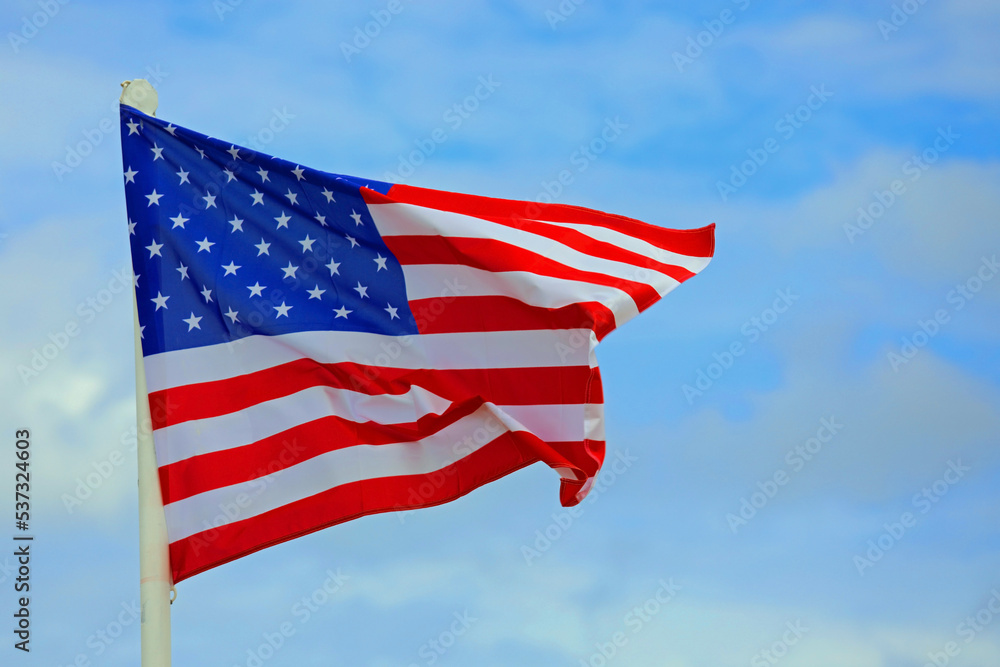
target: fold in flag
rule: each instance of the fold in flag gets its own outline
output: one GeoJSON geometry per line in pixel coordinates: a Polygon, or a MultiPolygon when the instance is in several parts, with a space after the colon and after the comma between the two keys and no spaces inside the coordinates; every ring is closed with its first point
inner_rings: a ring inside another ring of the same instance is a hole
{"type": "Polygon", "coordinates": [[[439,505],[537,461],[558,471],[562,505],[572,506],[586,497],[605,454],[602,387],[594,351],[599,340],[708,265],[714,249],[714,226],[680,232],[584,208],[456,194],[321,172],[196,133],[122,106],[122,140],[128,221],[142,349],[174,582],[272,545],[367,514],[439,505]]]}

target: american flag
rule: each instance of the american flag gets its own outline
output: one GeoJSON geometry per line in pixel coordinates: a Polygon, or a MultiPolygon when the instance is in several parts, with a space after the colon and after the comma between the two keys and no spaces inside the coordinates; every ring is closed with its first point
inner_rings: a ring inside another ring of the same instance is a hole
{"type": "Polygon", "coordinates": [[[174,582],[271,545],[364,515],[441,504],[532,463],[543,462],[559,473],[563,506],[583,500],[601,467],[605,450],[602,385],[594,353],[598,341],[707,265],[714,250],[714,226],[680,232],[584,208],[455,194],[322,172],[203,135],[121,106],[123,166],[136,300],[174,582]]]}

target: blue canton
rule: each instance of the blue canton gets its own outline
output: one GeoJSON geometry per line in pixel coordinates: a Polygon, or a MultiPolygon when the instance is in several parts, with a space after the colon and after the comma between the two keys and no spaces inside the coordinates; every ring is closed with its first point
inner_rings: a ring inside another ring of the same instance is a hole
{"type": "Polygon", "coordinates": [[[394,335],[416,334],[417,328],[407,300],[402,269],[378,233],[359,189],[363,186],[386,194],[391,184],[318,171],[211,138],[121,106],[124,175],[134,279],[144,355],[228,342],[250,335],[275,335],[302,331],[335,330],[394,335]]]}

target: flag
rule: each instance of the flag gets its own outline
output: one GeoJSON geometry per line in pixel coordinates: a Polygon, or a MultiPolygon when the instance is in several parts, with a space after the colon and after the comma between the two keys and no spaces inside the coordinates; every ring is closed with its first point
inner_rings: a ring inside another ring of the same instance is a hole
{"type": "Polygon", "coordinates": [[[602,384],[594,353],[598,341],[706,266],[714,250],[714,226],[678,231],[579,207],[485,198],[320,172],[183,128],[121,106],[124,179],[139,329],[174,582],[266,547],[363,515],[442,504],[532,463],[543,462],[559,473],[561,504],[571,506],[586,497],[605,454],[602,384]]]}

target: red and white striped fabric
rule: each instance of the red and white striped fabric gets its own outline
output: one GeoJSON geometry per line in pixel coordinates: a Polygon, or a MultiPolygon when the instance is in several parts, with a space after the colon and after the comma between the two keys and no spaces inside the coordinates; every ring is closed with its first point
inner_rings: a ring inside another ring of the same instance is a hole
{"type": "Polygon", "coordinates": [[[604,459],[603,396],[594,350],[600,339],[708,265],[714,249],[714,226],[679,232],[583,208],[493,199],[394,185],[386,194],[360,189],[379,233],[403,269],[406,293],[420,334],[407,337],[345,331],[309,331],[270,336],[250,336],[219,346],[195,347],[146,356],[145,366],[175,582],[265,547],[366,514],[442,504],[527,465],[542,461],[561,475],[561,504],[574,505],[586,495],[604,459]]]}

